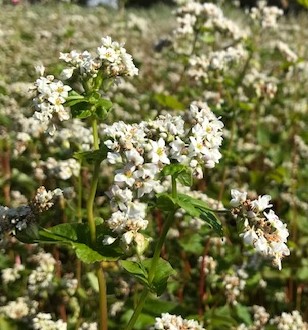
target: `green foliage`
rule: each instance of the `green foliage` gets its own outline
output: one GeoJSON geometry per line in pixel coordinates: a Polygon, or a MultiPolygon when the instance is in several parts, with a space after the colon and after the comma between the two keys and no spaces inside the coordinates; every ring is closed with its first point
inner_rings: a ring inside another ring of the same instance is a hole
{"type": "Polygon", "coordinates": [[[174,272],[174,271],[169,262],[161,258],[160,258],[156,267],[155,268],[155,272],[153,280],[149,281],[148,275],[151,268],[152,262],[152,258],[146,259],[140,262],[135,262],[126,260],[122,260],[120,263],[125,270],[153,292],[154,292],[159,296],[165,292],[167,284],[168,279],[174,272]]]}
{"type": "MultiPolygon", "coordinates": [[[[91,263],[105,261],[115,261],[122,255],[122,251],[116,243],[111,246],[103,246],[99,240],[94,246],[90,243],[89,236],[89,228],[87,224],[61,224],[47,229],[43,229],[39,231],[39,238],[33,241],[37,242],[70,245],[74,250],[78,258],[85,263],[91,263]]],[[[110,234],[110,230],[106,229],[103,224],[97,227],[97,234],[99,238],[105,235],[110,234]]]]}

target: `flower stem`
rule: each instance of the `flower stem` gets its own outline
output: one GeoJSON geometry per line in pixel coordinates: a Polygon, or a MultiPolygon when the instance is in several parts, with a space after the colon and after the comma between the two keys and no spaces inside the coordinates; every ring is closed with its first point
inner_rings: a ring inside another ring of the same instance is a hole
{"type": "Polygon", "coordinates": [[[93,206],[97,188],[99,175],[100,165],[100,161],[96,161],[94,165],[93,175],[91,184],[90,191],[87,202],[87,215],[90,232],[91,245],[92,244],[93,246],[96,242],[96,228],[93,210],[93,206]]]}
{"type": "Polygon", "coordinates": [[[100,310],[99,317],[99,330],[107,330],[108,328],[108,322],[107,305],[107,301],[106,296],[107,298],[106,287],[106,281],[103,269],[102,264],[99,264],[99,265],[96,272],[98,280],[99,288],[99,312],[100,310]]]}
{"type": "MultiPolygon", "coordinates": [[[[160,236],[158,241],[157,241],[152,260],[150,269],[148,275],[148,283],[150,286],[153,281],[155,274],[156,269],[158,264],[161,252],[163,246],[168,232],[174,220],[175,208],[169,214],[164,225],[160,236]]],[[[148,295],[149,291],[149,287],[144,287],[140,297],[137,305],[127,326],[125,330],[129,330],[133,329],[133,327],[139,316],[142,310],[148,295]]],[[[175,198],[177,197],[176,179],[172,176],[172,197],[175,198]]]]}
{"type": "MultiPolygon", "coordinates": [[[[94,166],[91,185],[89,194],[87,202],[87,215],[90,233],[90,237],[92,246],[96,245],[96,227],[93,210],[94,206],[95,195],[96,195],[99,177],[100,165],[101,161],[96,159],[94,166]]],[[[108,328],[107,300],[106,285],[106,281],[102,265],[100,263],[97,267],[96,274],[98,279],[99,289],[99,330],[107,330],[108,328]]],[[[94,117],[92,117],[93,142],[94,143],[93,150],[99,150],[99,139],[98,134],[97,119],[94,117]]]]}

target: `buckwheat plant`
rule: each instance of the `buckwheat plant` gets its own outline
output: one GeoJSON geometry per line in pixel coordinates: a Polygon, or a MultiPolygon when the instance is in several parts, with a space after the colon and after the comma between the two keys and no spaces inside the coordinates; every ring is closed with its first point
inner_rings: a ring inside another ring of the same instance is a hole
{"type": "MultiPolygon", "coordinates": [[[[61,244],[71,246],[82,262],[95,265],[99,294],[98,329],[107,330],[108,320],[106,277],[107,264],[120,260],[119,264],[143,288],[127,321],[126,330],[133,329],[150,294],[160,295],[165,294],[168,278],[175,273],[170,263],[161,256],[169,231],[181,217],[190,216],[193,220],[187,225],[193,228],[201,228],[200,221],[209,225],[217,236],[223,236],[222,226],[215,213],[229,213],[227,208],[218,209],[187,189],[214,171],[222,156],[220,149],[223,142],[223,120],[214,114],[205,101],[190,102],[188,109],[179,114],[164,113],[153,119],[132,124],[121,121],[110,124],[106,121],[113,104],[107,97],[111,87],[120,82],[119,78],[137,76],[138,69],[123,45],[105,36],[95,53],[72,51],[68,53],[61,53],[60,58],[64,67],[58,79],[51,75],[44,76],[44,69],[34,85],[34,121],[46,133],[48,144],[55,146],[63,133],[68,138],[61,148],[70,148],[76,141],[67,122],[72,122],[71,129],[80,130],[83,136],[76,137],[79,147],[73,158],[59,161],[52,157],[32,163],[40,180],[53,177],[63,180],[80,179],[76,189],[77,207],[75,220],[47,228],[40,227],[40,216],[65,198],[76,198],[73,194],[59,188],[48,190],[42,185],[29,204],[15,208],[0,207],[0,234],[11,233],[24,242],[61,244]],[[155,225],[152,220],[154,210],[163,218],[161,230],[156,238],[148,235],[148,227],[155,225]],[[98,190],[98,183],[101,178],[110,184],[108,191],[98,190]],[[96,195],[109,212],[102,212],[96,205],[96,195]],[[81,179],[82,175],[90,177],[89,188],[83,187],[81,179]],[[86,212],[82,212],[82,198],[86,196],[86,212]],[[153,243],[154,251],[150,252],[153,243]]],[[[185,0],[177,13],[179,26],[174,35],[180,38],[184,35],[217,29],[232,38],[234,45],[210,53],[207,58],[193,57],[189,60],[190,75],[205,80],[208,68],[214,75],[248,55],[239,43],[246,35],[229,20],[225,19],[220,9],[216,5],[185,0]]],[[[281,270],[281,259],[290,253],[286,244],[288,230],[271,208],[270,197],[266,195],[252,201],[247,198],[247,194],[232,189],[231,209],[239,224],[240,236],[260,254],[271,258],[276,266],[281,270]]],[[[45,256],[39,265],[29,276],[29,290],[33,295],[50,286],[55,263],[45,256]]],[[[157,319],[153,329],[205,329],[196,321],[165,313],[157,319]]],[[[235,305],[238,297],[244,288],[247,273],[237,276],[225,275],[223,283],[230,304],[235,305]]],[[[55,326],[59,329],[67,327],[62,321],[53,321],[50,314],[38,313],[32,320],[34,329],[55,326]]],[[[217,264],[204,254],[200,267],[203,273],[210,276],[217,264]]],[[[8,283],[18,278],[18,268],[2,275],[8,283]]],[[[76,281],[66,281],[67,290],[74,292],[76,288],[76,281]]],[[[113,303],[112,315],[116,314],[124,305],[113,303]]],[[[80,328],[96,328],[96,323],[83,323],[80,328]]]]}

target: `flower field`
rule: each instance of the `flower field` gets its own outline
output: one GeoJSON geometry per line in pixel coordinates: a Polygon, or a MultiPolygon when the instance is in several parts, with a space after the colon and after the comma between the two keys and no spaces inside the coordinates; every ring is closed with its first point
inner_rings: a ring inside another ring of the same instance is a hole
{"type": "Polygon", "coordinates": [[[285,16],[282,10],[259,1],[257,6],[245,11],[229,1],[177,0],[173,6],[157,5],[149,9],[82,7],[70,3],[2,5],[0,12],[0,249],[0,330],[159,330],[303,330],[308,329],[308,66],[308,12],[285,16]]]}

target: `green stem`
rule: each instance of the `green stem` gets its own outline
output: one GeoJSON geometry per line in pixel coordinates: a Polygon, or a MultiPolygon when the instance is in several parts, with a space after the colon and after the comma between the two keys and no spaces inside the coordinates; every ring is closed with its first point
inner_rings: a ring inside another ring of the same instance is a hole
{"type": "Polygon", "coordinates": [[[146,287],[145,286],[142,292],[137,305],[125,330],[129,330],[133,329],[133,327],[139,316],[142,310],[149,292],[149,289],[146,287]]]}
{"type": "MultiPolygon", "coordinates": [[[[95,245],[96,241],[96,227],[93,210],[95,197],[97,190],[100,168],[100,160],[96,160],[94,164],[94,168],[90,190],[87,202],[87,215],[90,232],[91,245],[95,245]]],[[[107,330],[108,328],[107,300],[106,285],[106,281],[102,265],[100,264],[97,268],[96,274],[98,279],[99,289],[99,330],[107,330]]],[[[92,126],[93,134],[94,150],[99,150],[99,144],[98,129],[97,120],[93,115],[92,120],[92,126]]]]}
{"type": "Polygon", "coordinates": [[[96,272],[98,280],[99,288],[99,330],[107,330],[108,328],[108,322],[107,305],[107,301],[106,296],[107,298],[106,285],[106,281],[102,265],[100,264],[98,267],[96,272]]]}
{"type": "Polygon", "coordinates": [[[99,143],[98,130],[97,119],[94,117],[93,116],[92,123],[93,136],[94,142],[94,150],[98,150],[99,148],[99,143]]]}
{"type": "Polygon", "coordinates": [[[96,193],[98,183],[100,166],[100,161],[96,161],[94,167],[93,175],[91,184],[90,191],[87,202],[87,213],[88,221],[90,232],[91,243],[94,245],[96,241],[96,228],[93,209],[94,201],[96,193]]]}
{"type": "Polygon", "coordinates": [[[77,187],[77,192],[78,190],[77,197],[77,218],[79,223],[83,222],[82,221],[82,185],[82,161],[80,161],[80,170],[78,178],[77,187]]]}
{"type": "MultiPolygon", "coordinates": [[[[161,252],[163,246],[168,232],[171,226],[174,221],[175,210],[172,210],[169,214],[163,227],[161,234],[157,243],[155,249],[152,260],[150,269],[148,275],[148,284],[151,285],[155,276],[155,272],[158,264],[161,252]]],[[[145,287],[142,292],[137,305],[125,330],[129,330],[133,329],[133,327],[139,316],[142,310],[148,295],[149,291],[148,287],[145,287]]],[[[177,199],[177,194],[176,179],[172,176],[172,197],[177,199]]]]}

